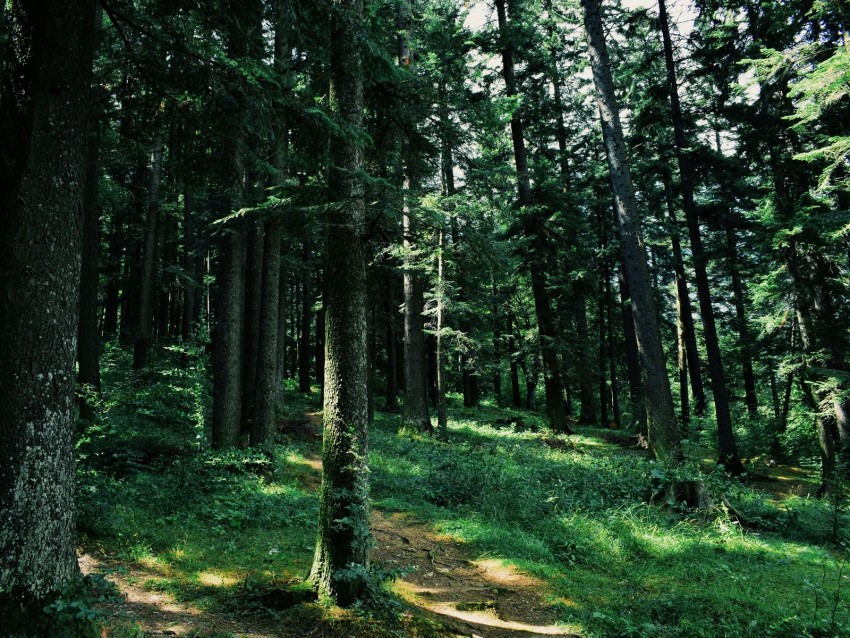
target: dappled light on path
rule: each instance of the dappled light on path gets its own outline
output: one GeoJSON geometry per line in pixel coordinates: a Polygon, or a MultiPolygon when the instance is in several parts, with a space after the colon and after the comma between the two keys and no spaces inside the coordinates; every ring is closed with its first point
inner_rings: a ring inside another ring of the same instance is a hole
{"type": "Polygon", "coordinates": [[[557,612],[543,599],[547,588],[542,581],[521,572],[507,562],[492,558],[469,560],[464,544],[448,535],[435,533],[429,526],[403,514],[374,511],[372,517],[372,529],[375,539],[374,560],[399,571],[401,575],[393,586],[393,591],[426,614],[463,635],[485,638],[525,638],[533,636],[581,636],[580,627],[556,625],[557,612]]]}

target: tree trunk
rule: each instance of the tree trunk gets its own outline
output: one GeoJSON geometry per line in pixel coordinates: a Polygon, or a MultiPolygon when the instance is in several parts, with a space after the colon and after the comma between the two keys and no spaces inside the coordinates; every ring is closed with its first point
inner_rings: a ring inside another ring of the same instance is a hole
{"type": "Polygon", "coordinates": [[[152,340],[152,325],[157,229],[160,212],[160,189],[163,153],[163,139],[162,124],[157,124],[152,145],[149,174],[149,180],[145,210],[145,221],[138,293],[138,305],[136,309],[136,320],[134,344],[133,370],[140,370],[146,367],[152,340]]]}
{"type": "Polygon", "coordinates": [[[582,0],[587,35],[612,189],[620,232],[625,275],[629,285],[636,337],[642,365],[644,391],[646,399],[648,437],[652,451],[659,460],[677,462],[682,458],[679,434],[656,314],[641,233],[636,200],[628,165],[608,57],[605,46],[598,0],[582,0]]]}
{"type": "Polygon", "coordinates": [[[507,319],[509,339],[508,346],[510,353],[510,371],[511,383],[512,407],[517,408],[522,407],[522,400],[519,380],[518,367],[518,362],[519,354],[517,350],[516,323],[514,319],[512,311],[509,311],[507,319]]]}
{"type": "Polygon", "coordinates": [[[367,456],[368,400],[367,396],[366,221],[362,176],[363,156],[359,133],[363,122],[363,76],[359,40],[363,26],[362,0],[345,0],[335,3],[331,17],[330,104],[339,117],[346,132],[331,138],[332,167],[329,175],[331,203],[328,214],[328,237],[326,251],[326,346],[323,461],[318,538],[310,578],[321,594],[332,599],[341,606],[348,606],[367,592],[370,542],[369,527],[367,456]]]}
{"type": "Polygon", "coordinates": [[[718,430],[718,462],[733,474],[741,474],[744,469],[739,457],[732,424],[725,378],[706,268],[707,256],[704,250],[693,192],[693,182],[689,159],[686,155],[687,146],[680,104],[667,14],[664,0],[659,0],[659,17],[662,33],[669,91],[670,96],[676,155],[679,170],[685,215],[687,223],[706,348],[718,430]]]}
{"type": "Polygon", "coordinates": [[[223,233],[220,242],[218,271],[216,277],[217,288],[215,298],[215,330],[214,334],[212,444],[215,449],[238,448],[241,428],[242,400],[242,328],[244,289],[244,271],[245,253],[243,229],[238,225],[234,228],[227,229],[223,233]]]}
{"type": "Polygon", "coordinates": [[[0,326],[4,332],[0,342],[0,475],[0,604],[6,630],[30,630],[32,626],[12,627],[6,611],[38,616],[45,601],[61,589],[76,572],[73,435],[74,429],[74,388],[79,308],[83,197],[95,5],[91,0],[72,2],[39,2],[19,0],[11,4],[9,44],[0,76],[0,288],[0,326]]]}
{"type": "Polygon", "coordinates": [[[727,247],[727,256],[732,283],[737,326],[739,337],[741,356],[742,373],[745,389],[745,400],[750,418],[758,417],[758,408],[752,357],[752,341],[747,320],[745,308],[744,288],[738,267],[737,236],[730,220],[726,220],[725,226],[727,247]]]}
{"type": "MultiPolygon", "coordinates": [[[[558,335],[549,297],[545,272],[540,254],[532,254],[527,265],[529,269],[540,338],[546,398],[547,415],[550,428],[555,432],[572,433],[567,421],[557,349],[558,335]]],[[[542,223],[533,217],[531,212],[521,210],[533,204],[524,137],[524,129],[521,112],[518,107],[514,112],[510,122],[517,178],[518,202],[523,221],[525,235],[537,244],[535,252],[539,252],[544,242],[542,223]]],[[[496,0],[496,5],[503,61],[503,73],[508,97],[515,98],[518,94],[514,68],[514,48],[510,37],[504,0],[496,0]]]]}
{"type": "Polygon", "coordinates": [[[445,315],[444,302],[445,292],[445,265],[444,254],[446,247],[445,229],[441,227],[438,231],[438,248],[437,257],[438,261],[436,293],[437,297],[436,320],[436,349],[437,385],[438,436],[442,440],[448,440],[447,421],[446,386],[445,369],[445,315]]]}
{"type": "Polygon", "coordinates": [[[681,323],[687,372],[694,401],[694,412],[700,416],[704,415],[706,408],[706,401],[692,309],[680,239],[677,229],[678,225],[674,208],[672,188],[669,177],[665,174],[663,178],[664,184],[666,205],[669,219],[672,227],[671,240],[677,295],[678,319],[681,323]]]}
{"type": "Polygon", "coordinates": [[[252,447],[266,448],[274,441],[276,400],[278,316],[279,306],[280,248],[281,226],[279,221],[270,221],[265,224],[263,256],[262,287],[260,309],[259,343],[255,389],[254,412],[250,435],[250,443],[252,447]]]}
{"type": "Polygon", "coordinates": [[[423,312],[424,308],[424,294],[422,281],[414,271],[410,253],[413,249],[413,222],[408,202],[404,201],[403,228],[405,259],[403,271],[404,303],[404,351],[405,389],[402,419],[402,427],[425,432],[433,431],[428,409],[427,364],[425,348],[423,312]]]}

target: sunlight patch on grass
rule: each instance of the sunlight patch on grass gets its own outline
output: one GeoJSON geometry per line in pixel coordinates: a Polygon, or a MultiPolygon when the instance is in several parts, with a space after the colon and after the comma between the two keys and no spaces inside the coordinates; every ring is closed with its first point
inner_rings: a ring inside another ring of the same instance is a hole
{"type": "Polygon", "coordinates": [[[206,586],[221,587],[230,587],[236,585],[239,581],[239,579],[232,576],[213,571],[203,571],[205,572],[200,572],[196,575],[198,582],[206,586]]]}

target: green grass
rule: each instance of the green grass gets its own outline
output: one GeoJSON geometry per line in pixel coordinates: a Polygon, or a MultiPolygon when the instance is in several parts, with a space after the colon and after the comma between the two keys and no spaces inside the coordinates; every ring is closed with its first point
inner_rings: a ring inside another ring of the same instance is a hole
{"type": "MultiPolygon", "coordinates": [[[[586,636],[848,636],[850,626],[844,545],[832,538],[834,513],[829,503],[797,497],[781,499],[748,488],[716,472],[706,479],[715,491],[722,491],[759,527],[746,531],[719,508],[691,513],[657,496],[668,473],[642,453],[615,443],[620,434],[586,427],[570,438],[546,433],[535,415],[520,415],[537,432],[490,426],[509,414],[490,406],[474,412],[457,407],[451,412],[449,445],[431,438],[397,434],[398,416],[378,412],[371,434],[371,488],[375,508],[405,512],[466,543],[471,555],[502,558],[543,581],[546,597],[564,623],[583,627],[586,636]]],[[[213,453],[203,445],[209,387],[202,368],[151,373],[143,387],[124,374],[120,352],[107,370],[103,425],[88,432],[80,444],[80,523],[84,548],[148,570],[144,587],[168,592],[205,609],[268,615],[261,598],[271,587],[290,586],[305,576],[311,563],[317,511],[316,472],[308,463],[318,454],[319,441],[282,439],[268,458],[248,451],[213,453]],[[138,409],[119,407],[131,392],[138,409]]],[[[440,630],[425,621],[412,620],[401,603],[387,600],[378,611],[362,608],[352,614],[310,603],[278,613],[292,631],[319,623],[327,635],[436,635],[440,630]]],[[[289,417],[316,409],[315,397],[289,392],[289,417]]],[[[687,472],[698,473],[699,457],[687,472]]],[[[840,513],[839,529],[850,529],[840,513]]]]}

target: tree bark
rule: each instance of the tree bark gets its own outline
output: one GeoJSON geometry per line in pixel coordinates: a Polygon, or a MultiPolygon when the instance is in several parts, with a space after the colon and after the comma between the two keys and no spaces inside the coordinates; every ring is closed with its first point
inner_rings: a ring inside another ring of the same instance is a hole
{"type": "Polygon", "coordinates": [[[625,277],[629,284],[635,331],[642,365],[644,391],[646,399],[648,437],[652,451],[659,460],[679,462],[682,457],[679,434],[656,314],[653,304],[652,291],[641,234],[637,205],[628,165],[608,57],[605,46],[598,0],[582,0],[588,42],[612,190],[614,196],[623,257],[625,277]]]}
{"type": "Polygon", "coordinates": [[[163,138],[162,125],[158,123],[151,148],[148,189],[145,210],[145,221],[138,293],[138,305],[136,309],[136,320],[134,344],[133,370],[141,370],[146,367],[152,340],[152,320],[157,234],[157,229],[160,212],[160,191],[163,151],[163,138]]]}
{"type": "Polygon", "coordinates": [[[263,255],[262,288],[260,306],[259,346],[257,365],[253,420],[251,425],[250,442],[251,447],[267,448],[273,441],[275,426],[277,363],[278,314],[279,306],[280,248],[281,226],[279,221],[270,221],[265,224],[263,255]]]}
{"type": "Polygon", "coordinates": [[[212,442],[214,449],[225,449],[238,447],[240,438],[242,406],[242,327],[244,288],[244,265],[245,259],[244,236],[242,228],[238,224],[233,228],[225,229],[220,241],[218,271],[216,277],[214,351],[212,442]]]}
{"type": "Polygon", "coordinates": [[[0,323],[3,333],[0,343],[0,482],[0,609],[22,611],[24,615],[40,614],[44,601],[57,592],[76,572],[73,439],[74,425],[74,387],[79,307],[83,195],[95,8],[93,1],[53,2],[18,0],[11,5],[9,45],[0,74],[0,288],[0,323]]]}
{"type": "Polygon", "coordinates": [[[367,465],[368,443],[366,272],[366,220],[362,177],[363,161],[360,132],[363,122],[363,73],[359,40],[363,26],[363,0],[340,0],[333,3],[331,17],[330,104],[345,131],[331,138],[332,165],[329,178],[331,203],[328,214],[328,235],[326,253],[326,346],[323,461],[318,538],[310,578],[321,594],[346,607],[367,593],[369,579],[369,522],[367,465]]]}

